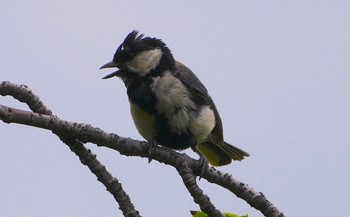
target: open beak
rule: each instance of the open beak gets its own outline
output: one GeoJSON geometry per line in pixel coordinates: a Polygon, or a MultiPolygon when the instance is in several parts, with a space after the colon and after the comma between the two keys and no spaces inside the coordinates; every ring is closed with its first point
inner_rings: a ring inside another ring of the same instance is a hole
{"type": "MultiPolygon", "coordinates": [[[[110,68],[119,68],[120,66],[121,65],[112,61],[110,62],[109,62],[103,65],[100,69],[101,71],[101,69],[110,68]]],[[[107,79],[115,76],[119,76],[118,75],[120,72],[120,70],[118,70],[114,72],[103,77],[103,79],[107,79]]]]}
{"type": "Polygon", "coordinates": [[[109,62],[103,65],[100,69],[101,71],[101,69],[110,68],[119,68],[120,66],[121,65],[112,61],[110,62],[109,62]]]}

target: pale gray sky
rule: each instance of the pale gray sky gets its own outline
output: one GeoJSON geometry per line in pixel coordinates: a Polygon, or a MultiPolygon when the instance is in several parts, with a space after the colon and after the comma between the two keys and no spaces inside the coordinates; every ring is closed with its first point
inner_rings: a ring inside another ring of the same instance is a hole
{"type": "MultiPolygon", "coordinates": [[[[101,65],[111,60],[117,46],[131,30],[136,29],[149,36],[161,38],[171,49],[175,57],[193,70],[207,87],[217,106],[223,120],[226,140],[248,151],[252,156],[241,162],[220,168],[264,194],[288,216],[347,216],[350,212],[349,202],[350,198],[350,159],[350,1],[210,1],[205,2],[163,1],[73,1],[15,0],[0,2],[0,47],[1,79],[28,86],[61,118],[72,121],[89,123],[106,131],[133,138],[140,139],[131,119],[124,85],[119,79],[101,80],[110,71],[98,71],[101,65]]],[[[113,198],[87,169],[80,164],[76,156],[50,132],[19,125],[0,123],[0,216],[13,217],[64,216],[122,216],[113,198]]],[[[88,145],[98,157],[121,182],[143,216],[189,216],[189,210],[198,209],[174,169],[155,162],[147,165],[147,159],[124,157],[111,150],[88,145]]],[[[248,213],[251,217],[262,216],[243,201],[224,190],[203,180],[199,184],[220,210],[243,214],[248,213]]],[[[27,108],[9,98],[0,97],[0,103],[14,107],[27,108]]],[[[195,157],[190,150],[185,152],[195,157]]]]}

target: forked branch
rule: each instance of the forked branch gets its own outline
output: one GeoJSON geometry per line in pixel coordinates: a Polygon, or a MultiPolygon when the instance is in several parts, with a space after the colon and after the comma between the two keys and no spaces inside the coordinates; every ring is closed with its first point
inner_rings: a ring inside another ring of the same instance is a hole
{"type": "MultiPolygon", "coordinates": [[[[148,143],[121,137],[116,134],[107,133],[98,128],[93,127],[87,124],[77,123],[66,121],[52,115],[51,110],[47,109],[43,102],[24,85],[16,85],[9,82],[2,82],[0,85],[0,95],[9,95],[22,102],[24,102],[30,107],[33,112],[25,111],[0,105],[0,119],[7,123],[16,123],[46,129],[52,131],[78,155],[83,164],[87,165],[90,169],[107,188],[113,195],[119,204],[120,208],[125,216],[140,216],[137,210],[135,209],[128,196],[123,190],[120,184],[116,178],[112,177],[102,164],[97,160],[95,155],[89,150],[82,145],[88,142],[101,146],[107,147],[117,151],[124,155],[131,156],[149,157],[148,148],[148,143]]],[[[186,155],[167,148],[156,147],[152,152],[151,158],[158,161],[176,168],[183,179],[185,185],[193,197],[195,202],[200,206],[202,210],[207,212],[212,216],[222,216],[220,212],[216,209],[209,199],[197,185],[195,179],[199,174],[201,163],[191,158],[186,155]]],[[[275,217],[282,217],[285,215],[275,206],[261,193],[256,191],[244,183],[234,178],[229,174],[221,172],[213,167],[207,167],[205,171],[201,174],[202,178],[225,188],[232,192],[238,197],[244,199],[247,203],[261,212],[264,216],[275,217]]]]}

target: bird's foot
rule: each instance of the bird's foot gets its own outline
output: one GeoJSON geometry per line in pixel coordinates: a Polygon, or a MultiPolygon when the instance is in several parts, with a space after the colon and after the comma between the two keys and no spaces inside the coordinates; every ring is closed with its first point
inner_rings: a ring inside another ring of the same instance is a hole
{"type": "Polygon", "coordinates": [[[207,169],[208,169],[209,165],[207,160],[205,160],[207,159],[201,156],[199,160],[199,168],[198,166],[199,174],[199,180],[201,179],[207,169]]]}
{"type": "Polygon", "coordinates": [[[199,158],[198,162],[199,160],[199,167],[197,169],[199,172],[199,180],[200,180],[202,176],[203,176],[209,165],[208,161],[207,160],[204,156],[199,150],[197,146],[197,145],[191,147],[194,152],[198,154],[200,158],[199,158]]]}
{"type": "Polygon", "coordinates": [[[151,163],[152,159],[151,157],[155,149],[156,145],[156,144],[155,140],[152,140],[148,141],[148,163],[151,163]]]}

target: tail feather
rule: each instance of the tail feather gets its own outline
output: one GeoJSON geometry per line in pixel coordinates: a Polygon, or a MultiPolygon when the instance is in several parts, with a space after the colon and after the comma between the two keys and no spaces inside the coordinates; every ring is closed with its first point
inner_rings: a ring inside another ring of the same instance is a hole
{"type": "Polygon", "coordinates": [[[230,143],[224,142],[222,147],[225,152],[234,160],[242,161],[245,157],[249,157],[250,156],[249,153],[246,152],[240,149],[239,148],[229,144],[230,143]]]}
{"type": "Polygon", "coordinates": [[[225,142],[222,143],[222,145],[217,145],[214,143],[210,141],[199,144],[198,147],[199,151],[202,153],[209,162],[211,164],[214,166],[221,166],[229,164],[233,161],[231,160],[236,160],[240,161],[244,159],[244,157],[248,157],[249,155],[248,153],[236,147],[225,142]]]}

